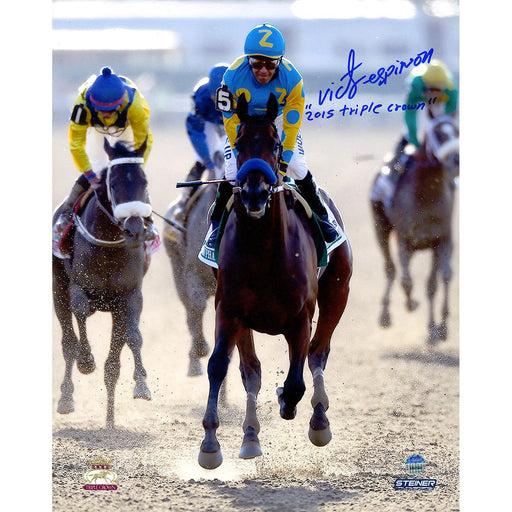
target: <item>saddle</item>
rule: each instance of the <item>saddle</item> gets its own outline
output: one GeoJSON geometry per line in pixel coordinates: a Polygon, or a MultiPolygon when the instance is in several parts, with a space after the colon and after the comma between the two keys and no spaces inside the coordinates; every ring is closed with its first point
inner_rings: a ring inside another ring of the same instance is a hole
{"type": "MultiPolygon", "coordinates": [[[[341,227],[338,223],[332,211],[335,207],[333,202],[324,190],[319,189],[325,202],[329,217],[330,222],[337,227],[339,236],[331,243],[326,243],[319,223],[316,216],[307,202],[298,191],[297,187],[294,183],[288,182],[284,182],[283,187],[287,196],[287,201],[288,208],[300,208],[309,220],[312,228],[312,234],[317,253],[318,267],[327,267],[329,260],[329,255],[333,250],[344,242],[347,238],[341,227]]],[[[208,265],[218,269],[218,264],[219,248],[227,221],[233,205],[233,195],[228,202],[221,219],[214,254],[207,250],[205,243],[204,244],[199,255],[199,259],[208,265]]],[[[208,233],[205,238],[205,242],[208,238],[208,233]]]]}

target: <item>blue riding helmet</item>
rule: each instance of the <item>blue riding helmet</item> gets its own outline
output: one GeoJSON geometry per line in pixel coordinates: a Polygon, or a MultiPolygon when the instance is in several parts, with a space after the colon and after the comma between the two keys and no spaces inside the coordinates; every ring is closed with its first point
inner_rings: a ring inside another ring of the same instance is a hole
{"type": "Polygon", "coordinates": [[[112,72],[111,68],[105,67],[101,69],[101,73],[96,79],[93,84],[89,89],[88,93],[89,99],[93,107],[99,111],[111,111],[116,109],[123,101],[125,97],[126,89],[124,84],[119,77],[112,72]]]}
{"type": "Polygon", "coordinates": [[[217,64],[210,70],[208,78],[209,78],[208,88],[212,97],[214,97],[216,93],[216,90],[220,87],[223,76],[229,65],[222,63],[217,64]]]}
{"type": "Polygon", "coordinates": [[[249,56],[253,55],[266,57],[270,59],[278,59],[283,57],[285,50],[285,41],[280,31],[272,25],[267,24],[263,24],[255,27],[250,31],[246,37],[244,48],[244,53],[249,56]]]}

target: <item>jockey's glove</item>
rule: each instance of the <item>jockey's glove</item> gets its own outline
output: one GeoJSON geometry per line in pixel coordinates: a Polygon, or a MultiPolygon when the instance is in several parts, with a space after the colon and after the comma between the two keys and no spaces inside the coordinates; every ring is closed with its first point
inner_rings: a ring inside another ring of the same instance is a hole
{"type": "Polygon", "coordinates": [[[285,161],[280,161],[279,164],[279,172],[282,176],[286,176],[287,171],[288,167],[288,163],[284,162],[285,161]]]}
{"type": "Polygon", "coordinates": [[[88,182],[93,189],[98,187],[97,186],[99,185],[100,181],[100,177],[96,175],[92,169],[91,170],[85,171],[84,174],[88,182]]]}

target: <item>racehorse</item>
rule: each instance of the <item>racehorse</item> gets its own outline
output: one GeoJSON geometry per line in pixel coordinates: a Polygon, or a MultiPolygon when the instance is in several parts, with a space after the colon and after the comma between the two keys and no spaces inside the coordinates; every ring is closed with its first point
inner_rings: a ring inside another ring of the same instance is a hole
{"type": "MultiPolygon", "coordinates": [[[[95,363],[87,336],[86,319],[98,310],[111,313],[113,322],[110,349],[104,368],[104,379],[107,391],[107,410],[106,423],[108,428],[114,428],[114,398],[115,388],[120,372],[120,354],[125,342],[133,353],[135,369],[134,373],[135,387],[132,397],[150,400],[151,395],[146,383],[146,372],[143,366],[141,355],[142,338],[139,327],[143,299],[141,289],[143,279],[148,267],[145,246],[146,225],[143,219],[151,214],[151,207],[147,202],[147,180],[142,166],[145,143],[135,152],[119,141],[113,148],[105,139],[105,148],[110,160],[107,168],[103,170],[100,185],[90,197],[82,212],[74,215],[76,228],[73,235],[71,258],[63,260],[53,256],[53,296],[54,308],[62,330],[62,341],[65,369],[57,411],[63,414],[74,412],[72,370],[75,359],[79,371],[85,375],[95,371],[95,363]],[[75,333],[73,326],[73,315],[78,323],[79,339],[75,333]]],[[[54,222],[60,213],[59,207],[54,214],[54,222]]]]}
{"type": "MultiPolygon", "coordinates": [[[[215,201],[217,187],[213,183],[197,190],[189,201],[190,209],[188,214],[184,233],[179,233],[170,225],[166,224],[163,233],[164,245],[171,262],[175,284],[180,299],[186,310],[188,328],[192,338],[192,344],[189,354],[189,361],[188,376],[202,375],[203,371],[200,359],[207,356],[210,350],[204,334],[203,319],[208,299],[214,295],[216,286],[215,277],[213,271],[198,260],[197,255],[201,247],[207,228],[207,214],[211,204],[215,201]]],[[[168,219],[170,210],[166,215],[168,219]]]]}
{"type": "MultiPolygon", "coordinates": [[[[398,244],[398,253],[402,271],[401,284],[406,296],[406,308],[410,311],[417,309],[418,303],[412,296],[413,283],[409,268],[411,257],[416,250],[432,249],[433,258],[431,271],[427,281],[427,295],[429,303],[429,315],[427,344],[434,344],[447,338],[447,319],[449,314],[448,299],[449,285],[452,277],[451,258],[453,249],[452,232],[452,219],[455,195],[454,179],[459,175],[459,131],[452,117],[447,116],[433,117],[429,110],[429,118],[424,142],[412,156],[412,161],[400,178],[390,204],[386,206],[382,201],[371,200],[371,204],[378,242],[385,260],[385,273],[387,280],[379,322],[382,327],[391,326],[390,306],[390,294],[396,271],[395,265],[391,256],[389,240],[392,232],[396,233],[398,244]],[[444,285],[444,293],[440,324],[435,324],[434,303],[438,282],[439,273],[444,285]]],[[[378,174],[373,186],[374,190],[377,184],[378,174]]]]}
{"type": "MultiPolygon", "coordinates": [[[[242,447],[239,456],[246,459],[262,455],[258,437],[260,427],[256,412],[256,404],[261,385],[261,366],[254,349],[253,330],[272,335],[283,334],[289,346],[290,369],[283,386],[277,389],[281,418],[292,419],[296,416],[296,407],[305,392],[303,373],[306,357],[313,376],[314,390],[312,401],[313,413],[310,423],[309,436],[312,443],[319,446],[327,445],[332,436],[326,413],[329,405],[323,375],[330,348],[330,340],[347,304],[352,266],[352,255],[348,240],[333,251],[324,274],[318,279],[317,254],[312,234],[312,224],[299,208],[292,208],[290,196],[284,194],[281,176],[276,173],[281,150],[280,138],[274,122],[278,109],[276,96],[270,95],[266,116],[249,116],[247,103],[243,94],[238,103],[237,112],[241,122],[236,141],[238,173],[232,210],[227,219],[219,250],[215,302],[216,313],[214,350],[208,362],[209,393],[203,424],[205,432],[198,459],[200,466],[213,470],[222,463],[222,455],[216,433],[219,423],[217,410],[219,389],[226,375],[231,354],[236,344],[239,352],[241,376],[247,395],[247,403],[242,447]],[[311,342],[312,322],[317,300],[319,308],[318,324],[311,342]]],[[[342,225],[341,219],[337,213],[337,220],[342,225]]]]}

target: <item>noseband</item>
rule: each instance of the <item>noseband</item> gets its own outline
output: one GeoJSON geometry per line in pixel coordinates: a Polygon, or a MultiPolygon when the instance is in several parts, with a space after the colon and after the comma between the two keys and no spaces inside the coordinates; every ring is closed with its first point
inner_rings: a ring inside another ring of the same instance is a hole
{"type": "MultiPolygon", "coordinates": [[[[266,202],[270,201],[273,194],[283,191],[283,185],[276,186],[277,178],[278,165],[282,151],[282,144],[279,139],[275,140],[274,152],[278,153],[275,163],[274,168],[266,161],[261,158],[251,158],[245,161],[239,169],[236,176],[236,179],[239,184],[239,186],[234,187],[233,192],[238,194],[242,189],[242,184],[247,177],[248,173],[252,171],[260,171],[269,183],[269,196],[266,202]]],[[[272,122],[272,126],[275,132],[277,133],[276,125],[272,122]]]]}
{"type": "Polygon", "coordinates": [[[153,212],[150,204],[139,201],[133,201],[117,204],[112,193],[110,182],[111,178],[111,170],[114,166],[126,164],[144,164],[144,158],[140,157],[124,157],[111,160],[108,165],[107,169],[106,182],[107,195],[112,208],[114,218],[119,219],[125,219],[132,216],[148,217],[153,212]]]}

